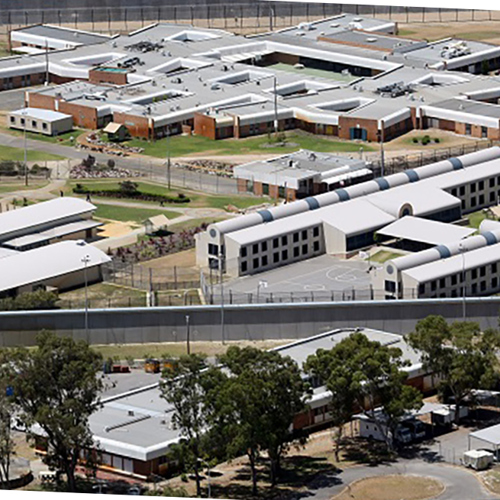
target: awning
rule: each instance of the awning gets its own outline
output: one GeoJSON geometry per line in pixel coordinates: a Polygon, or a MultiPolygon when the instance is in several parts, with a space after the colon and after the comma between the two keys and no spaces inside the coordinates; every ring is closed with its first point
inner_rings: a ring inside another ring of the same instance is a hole
{"type": "Polygon", "coordinates": [[[103,132],[112,134],[116,133],[121,129],[119,128],[124,127],[124,125],[119,123],[111,122],[103,129],[103,132]]]}

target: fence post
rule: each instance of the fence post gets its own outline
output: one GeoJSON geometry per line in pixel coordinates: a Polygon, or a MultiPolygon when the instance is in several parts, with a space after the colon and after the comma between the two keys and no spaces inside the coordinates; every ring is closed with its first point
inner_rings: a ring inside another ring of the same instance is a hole
{"type": "Polygon", "coordinates": [[[178,284],[177,277],[177,266],[174,266],[174,279],[175,289],[177,289],[177,282],[178,284]]]}

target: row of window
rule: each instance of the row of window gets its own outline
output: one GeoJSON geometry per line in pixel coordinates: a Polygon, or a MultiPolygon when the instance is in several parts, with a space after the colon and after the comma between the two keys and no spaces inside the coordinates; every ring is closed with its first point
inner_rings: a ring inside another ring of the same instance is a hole
{"type": "MultiPolygon", "coordinates": [[[[471,284],[470,289],[470,293],[465,294],[474,296],[478,294],[482,294],[489,293],[499,288],[499,281],[498,277],[492,277],[490,283],[490,287],[488,290],[487,282],[486,280],[476,283],[471,284]]],[[[427,296],[431,298],[441,298],[450,297],[454,298],[463,296],[463,288],[464,287],[461,286],[451,289],[448,288],[446,291],[442,291],[438,294],[434,292],[427,296]]],[[[420,286],[419,288],[419,296],[422,297],[422,295],[420,292],[420,286]]],[[[466,291],[468,288],[466,286],[466,291]]]]}
{"type": "MultiPolygon", "coordinates": [[[[275,265],[282,263],[289,260],[290,255],[294,258],[304,257],[309,254],[309,246],[307,243],[300,246],[295,246],[290,253],[288,249],[284,249],[280,251],[273,252],[272,257],[272,264],[275,265]]],[[[241,273],[245,273],[251,270],[255,270],[269,266],[269,260],[268,255],[263,255],[259,257],[254,257],[249,260],[242,260],[240,264],[240,269],[241,273]],[[251,269],[249,266],[251,263],[251,269]]],[[[320,251],[320,241],[314,241],[312,247],[313,252],[316,253],[320,251]]]]}
{"type": "MultiPolygon", "coordinates": [[[[38,123],[36,120],[32,120],[31,123],[31,128],[35,128],[34,129],[38,128],[38,123]]],[[[10,116],[10,123],[12,124],[16,124],[16,120],[17,121],[15,116],[10,116]]],[[[19,122],[20,122],[21,127],[25,125],[25,118],[20,118],[19,122]]],[[[42,128],[43,130],[47,130],[47,123],[43,122],[42,123],[42,128]]]]}
{"type": "MultiPolygon", "coordinates": [[[[284,235],[280,237],[273,238],[272,242],[264,241],[250,245],[241,247],[240,250],[240,257],[244,258],[250,255],[268,251],[269,245],[272,245],[272,249],[277,249],[281,246],[286,247],[289,243],[289,238],[293,243],[297,243],[300,241],[308,241],[308,230],[306,229],[290,234],[292,235],[284,235]]],[[[312,234],[313,238],[319,237],[320,233],[319,225],[312,228],[312,234]]]]}

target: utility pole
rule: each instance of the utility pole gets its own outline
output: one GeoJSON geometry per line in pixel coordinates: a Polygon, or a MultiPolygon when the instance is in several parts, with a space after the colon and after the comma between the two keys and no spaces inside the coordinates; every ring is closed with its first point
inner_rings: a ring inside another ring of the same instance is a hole
{"type": "Polygon", "coordinates": [[[49,52],[48,46],[48,42],[46,38],[45,43],[45,71],[46,69],[45,84],[48,85],[49,83],[49,59],[48,50],[49,52]]]}
{"type": "Polygon", "coordinates": [[[171,168],[170,147],[170,127],[171,126],[167,125],[167,176],[168,188],[170,191],[171,187],[171,168]]]}
{"type": "Polygon", "coordinates": [[[27,132],[26,128],[27,126],[26,122],[27,120],[27,116],[26,101],[25,103],[25,108],[23,113],[24,117],[23,137],[24,157],[24,162],[25,182],[25,186],[28,186],[29,180],[28,168],[27,161],[27,132]]]}
{"type": "Polygon", "coordinates": [[[87,270],[87,266],[90,261],[91,260],[89,255],[87,253],[81,260],[83,264],[84,262],[84,273],[85,295],[85,316],[84,314],[85,333],[87,342],[89,341],[89,337],[88,332],[89,334],[88,321],[88,287],[87,270]]]}
{"type": "Polygon", "coordinates": [[[466,321],[466,285],[465,262],[465,250],[462,242],[459,245],[459,250],[462,256],[462,311],[463,321],[466,321]]]}
{"type": "Polygon", "coordinates": [[[385,173],[385,163],[384,144],[385,136],[384,129],[384,120],[381,120],[380,143],[381,141],[381,177],[384,177],[385,173]]]}
{"type": "Polygon", "coordinates": [[[275,133],[276,139],[278,139],[279,127],[278,117],[277,96],[277,78],[274,74],[273,76],[274,90],[274,123],[275,133]]]}

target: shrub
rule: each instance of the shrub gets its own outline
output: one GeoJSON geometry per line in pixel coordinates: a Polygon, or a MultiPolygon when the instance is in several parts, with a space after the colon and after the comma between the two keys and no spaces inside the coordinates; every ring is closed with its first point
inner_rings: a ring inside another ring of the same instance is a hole
{"type": "Polygon", "coordinates": [[[37,290],[37,291],[25,293],[12,298],[0,299],[0,310],[38,310],[57,309],[58,294],[54,292],[50,292],[45,290],[37,290]]]}
{"type": "Polygon", "coordinates": [[[434,138],[434,142],[436,143],[440,143],[440,138],[434,138]]]}
{"type": "Polygon", "coordinates": [[[419,141],[420,140],[416,137],[413,137],[412,140],[413,143],[417,144],[419,141]]]}

